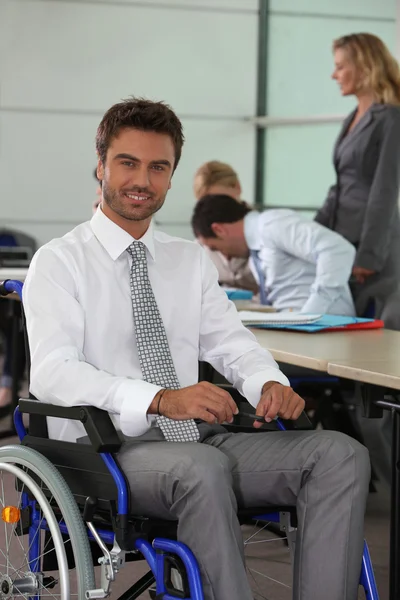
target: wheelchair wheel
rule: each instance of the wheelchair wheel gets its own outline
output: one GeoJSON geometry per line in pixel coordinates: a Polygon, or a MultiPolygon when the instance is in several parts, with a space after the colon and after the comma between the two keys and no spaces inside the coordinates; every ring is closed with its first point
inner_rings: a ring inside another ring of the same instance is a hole
{"type": "Polygon", "coordinates": [[[255,599],[279,597],[283,600],[291,600],[293,595],[292,584],[292,561],[287,536],[283,537],[279,530],[279,524],[262,519],[254,522],[254,525],[246,525],[242,527],[245,549],[246,569],[250,585],[255,599]]]}
{"type": "Polygon", "coordinates": [[[32,449],[21,446],[4,446],[0,451],[0,600],[19,598],[38,600],[49,598],[85,600],[85,592],[95,588],[94,570],[87,532],[72,493],[59,472],[44,456],[32,449]]]}

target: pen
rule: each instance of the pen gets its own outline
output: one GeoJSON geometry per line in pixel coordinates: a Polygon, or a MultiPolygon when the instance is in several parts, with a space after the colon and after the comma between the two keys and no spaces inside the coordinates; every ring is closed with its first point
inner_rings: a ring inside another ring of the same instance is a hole
{"type": "MultiPolygon", "coordinates": [[[[264,417],[250,413],[240,411],[236,416],[248,417],[249,418],[256,421],[266,424],[267,422],[264,417]]],[[[279,430],[285,431],[285,427],[284,426],[279,419],[279,418],[274,419],[274,420],[279,430]]]]}
{"type": "Polygon", "coordinates": [[[236,416],[248,417],[249,418],[259,422],[266,423],[265,418],[261,416],[256,415],[251,413],[243,412],[240,411],[236,416]]]}

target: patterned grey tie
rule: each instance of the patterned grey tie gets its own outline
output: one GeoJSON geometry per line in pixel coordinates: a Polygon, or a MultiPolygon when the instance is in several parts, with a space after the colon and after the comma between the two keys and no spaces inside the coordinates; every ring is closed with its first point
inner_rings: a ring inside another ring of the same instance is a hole
{"type": "MultiPolygon", "coordinates": [[[[177,389],[181,387],[178,380],[170,351],[165,329],[162,320],[154,295],[148,275],[146,251],[145,245],[139,241],[135,241],[126,249],[132,258],[132,263],[130,275],[130,283],[132,303],[138,353],[143,377],[144,380],[164,388],[177,389]]],[[[180,442],[196,442],[199,438],[199,431],[193,419],[181,421],[175,420],[162,416],[157,416],[156,421],[167,441],[180,442]]]]}

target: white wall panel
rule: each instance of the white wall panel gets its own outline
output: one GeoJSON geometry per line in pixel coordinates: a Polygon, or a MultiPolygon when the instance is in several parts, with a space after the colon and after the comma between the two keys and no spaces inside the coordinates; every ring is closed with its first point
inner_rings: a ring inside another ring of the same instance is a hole
{"type": "Polygon", "coordinates": [[[95,182],[92,174],[96,161],[94,141],[96,129],[99,121],[97,117],[14,113],[0,112],[0,179],[2,187],[2,196],[6,201],[1,208],[1,220],[17,218],[24,220],[65,221],[83,221],[91,210],[91,203],[94,198],[95,182]]]}
{"type": "Polygon", "coordinates": [[[394,19],[396,0],[334,0],[270,0],[270,10],[280,12],[280,11],[309,14],[320,14],[357,17],[361,18],[366,17],[374,17],[378,19],[394,19]]]}
{"type": "Polygon", "coordinates": [[[334,142],[339,131],[340,124],[326,124],[320,125],[283,126],[269,129],[266,141],[266,187],[264,201],[267,205],[307,207],[319,208],[324,202],[329,187],[335,183],[335,175],[332,163],[332,155],[334,142]]]}
{"type": "Polygon", "coordinates": [[[0,0],[0,105],[13,107],[76,111],[103,111],[112,103],[131,94],[168,101],[178,113],[189,115],[207,115],[240,116],[253,114],[255,105],[256,54],[257,36],[257,15],[210,11],[197,11],[158,9],[136,5],[122,5],[16,0],[0,0]]]}

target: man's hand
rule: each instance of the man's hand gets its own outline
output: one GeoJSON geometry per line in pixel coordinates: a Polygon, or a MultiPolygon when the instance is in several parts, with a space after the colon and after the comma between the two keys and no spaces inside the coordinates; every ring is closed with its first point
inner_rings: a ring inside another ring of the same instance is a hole
{"type": "Polygon", "coordinates": [[[364,283],[366,279],[375,273],[374,271],[360,267],[353,267],[352,274],[355,278],[358,283],[364,283]]]}
{"type": "MultiPolygon", "coordinates": [[[[276,382],[269,382],[263,385],[261,398],[256,409],[256,415],[264,417],[265,421],[269,422],[277,416],[286,419],[297,420],[304,409],[305,405],[304,400],[294,392],[292,388],[288,387],[276,382]]],[[[262,428],[263,422],[254,421],[254,428],[262,428]]]]}
{"type": "Polygon", "coordinates": [[[177,390],[168,389],[162,392],[158,392],[152,402],[148,410],[148,414],[159,414],[175,420],[200,419],[211,424],[227,422],[231,423],[233,420],[233,415],[238,413],[238,408],[229,393],[208,382],[200,382],[200,383],[184,388],[177,390]]]}

